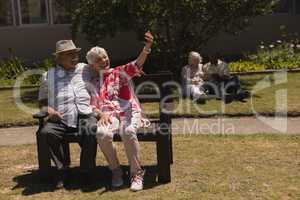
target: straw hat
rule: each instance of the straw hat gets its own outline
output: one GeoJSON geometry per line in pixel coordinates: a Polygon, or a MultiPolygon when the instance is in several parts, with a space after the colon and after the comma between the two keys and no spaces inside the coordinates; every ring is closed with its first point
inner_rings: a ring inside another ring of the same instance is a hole
{"type": "Polygon", "coordinates": [[[56,55],[60,53],[68,51],[75,50],[78,52],[82,49],[81,48],[77,48],[73,42],[72,40],[59,40],[56,44],[56,52],[52,54],[55,55],[56,55]]]}

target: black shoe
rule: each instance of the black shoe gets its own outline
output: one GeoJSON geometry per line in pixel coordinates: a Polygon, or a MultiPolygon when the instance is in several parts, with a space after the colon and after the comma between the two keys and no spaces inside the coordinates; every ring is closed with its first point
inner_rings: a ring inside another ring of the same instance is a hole
{"type": "Polygon", "coordinates": [[[239,91],[235,96],[235,99],[239,101],[243,101],[245,99],[250,97],[250,93],[247,91],[241,91],[243,90],[239,91]]]}
{"type": "Polygon", "coordinates": [[[80,181],[82,186],[86,187],[87,186],[91,186],[93,184],[92,175],[91,177],[90,173],[85,172],[81,172],[80,177],[80,181]]]}
{"type": "Polygon", "coordinates": [[[224,102],[227,104],[231,103],[232,101],[233,103],[234,97],[232,94],[226,94],[224,97],[224,102]]]}
{"type": "Polygon", "coordinates": [[[63,180],[58,180],[55,185],[56,190],[57,189],[61,189],[64,188],[65,185],[64,184],[63,180]]]}
{"type": "Polygon", "coordinates": [[[199,98],[196,100],[197,104],[205,104],[206,102],[207,101],[203,98],[199,98]]]}

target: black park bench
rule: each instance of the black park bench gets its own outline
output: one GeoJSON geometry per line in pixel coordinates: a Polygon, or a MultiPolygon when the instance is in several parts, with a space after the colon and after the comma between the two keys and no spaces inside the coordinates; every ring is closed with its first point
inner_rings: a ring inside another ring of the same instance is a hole
{"type": "MultiPolygon", "coordinates": [[[[157,162],[158,183],[166,183],[171,182],[171,175],[170,166],[173,162],[172,138],[171,119],[171,115],[169,111],[171,111],[174,97],[168,98],[171,93],[171,89],[166,82],[174,80],[171,72],[163,72],[158,74],[151,74],[136,78],[133,81],[135,88],[140,86],[142,83],[148,86],[144,87],[152,88],[152,92],[144,94],[144,93],[137,96],[140,102],[159,102],[159,118],[150,120],[152,124],[150,128],[144,128],[138,131],[137,136],[140,142],[156,142],[157,162]],[[152,93],[154,88],[155,93],[152,93]]],[[[49,150],[46,139],[43,135],[39,134],[40,131],[44,125],[47,114],[40,112],[33,115],[34,118],[39,120],[39,127],[36,133],[37,146],[38,162],[40,178],[45,178],[51,176],[51,162],[49,150]]],[[[80,140],[80,136],[74,134],[67,138],[65,142],[64,147],[68,153],[70,163],[70,150],[69,143],[77,142],[80,140]]],[[[121,138],[119,134],[114,134],[114,141],[121,141],[121,138]]]]}

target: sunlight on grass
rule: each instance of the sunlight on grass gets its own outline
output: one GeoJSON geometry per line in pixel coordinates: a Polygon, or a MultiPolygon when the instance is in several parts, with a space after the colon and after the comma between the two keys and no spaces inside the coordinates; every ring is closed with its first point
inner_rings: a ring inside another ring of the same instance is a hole
{"type": "MultiPolygon", "coordinates": [[[[164,185],[158,185],[154,182],[150,182],[151,177],[146,177],[145,190],[137,193],[129,192],[128,187],[114,192],[105,190],[100,182],[108,182],[104,178],[96,179],[99,183],[97,187],[87,192],[83,191],[79,188],[75,169],[72,180],[73,187],[61,190],[49,190],[49,185],[39,183],[37,174],[35,173],[36,165],[36,145],[30,145],[7,147],[0,147],[0,179],[0,199],[43,199],[47,200],[82,199],[162,199],[265,199],[300,199],[300,154],[299,150],[300,142],[300,136],[258,135],[245,136],[200,135],[196,136],[174,136],[174,163],[172,167],[172,183],[164,185]]],[[[141,143],[141,159],[144,166],[156,164],[155,144],[141,143]]],[[[79,146],[74,144],[71,148],[73,166],[79,166],[79,146]]],[[[118,152],[122,165],[128,165],[122,143],[117,143],[118,152]]],[[[98,150],[97,161],[97,166],[106,166],[103,155],[98,150]]],[[[95,177],[104,176],[101,171],[95,170],[95,177]]]]}
{"type": "MultiPolygon", "coordinates": [[[[225,104],[221,101],[213,100],[208,101],[205,105],[196,104],[188,99],[181,99],[174,104],[174,115],[178,117],[185,116],[193,117],[211,115],[253,115],[253,111],[263,114],[272,114],[279,110],[281,113],[284,106],[284,100],[282,104],[276,101],[276,95],[281,91],[287,89],[287,112],[291,115],[300,115],[300,109],[299,93],[300,85],[300,73],[288,73],[288,82],[277,85],[272,85],[272,86],[259,91],[252,95],[252,99],[249,99],[245,102],[233,102],[229,104],[225,104]]],[[[2,90],[0,93],[0,126],[28,124],[37,123],[32,118],[30,113],[26,113],[22,111],[17,107],[11,90],[2,90]]],[[[247,76],[241,76],[241,80],[243,87],[249,91],[258,83],[273,83],[274,79],[273,75],[249,75],[247,76]]],[[[32,113],[37,107],[37,89],[24,89],[22,92],[22,98],[27,106],[33,108],[32,113]]],[[[148,117],[158,117],[158,103],[145,103],[141,105],[148,117]]],[[[280,97],[284,99],[284,96],[280,97]]]]}

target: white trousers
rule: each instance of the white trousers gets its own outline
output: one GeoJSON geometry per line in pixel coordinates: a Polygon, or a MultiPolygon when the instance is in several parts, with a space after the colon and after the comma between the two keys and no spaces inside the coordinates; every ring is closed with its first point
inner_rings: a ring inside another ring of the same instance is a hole
{"type": "Polygon", "coordinates": [[[137,111],[128,112],[125,113],[125,116],[120,119],[112,115],[112,123],[108,125],[104,126],[98,126],[96,138],[101,150],[103,153],[108,163],[111,170],[117,169],[120,165],[117,155],[116,149],[113,143],[113,137],[115,133],[119,133],[122,139],[130,167],[130,171],[131,175],[135,175],[139,171],[141,170],[141,165],[139,157],[139,148],[140,150],[139,144],[136,133],[138,129],[141,125],[141,113],[137,111]]]}
{"type": "Polygon", "coordinates": [[[192,84],[188,84],[187,87],[188,94],[191,94],[192,98],[195,100],[199,99],[201,96],[205,95],[205,93],[203,89],[202,88],[203,83],[202,85],[202,83],[197,85],[192,84]]]}

